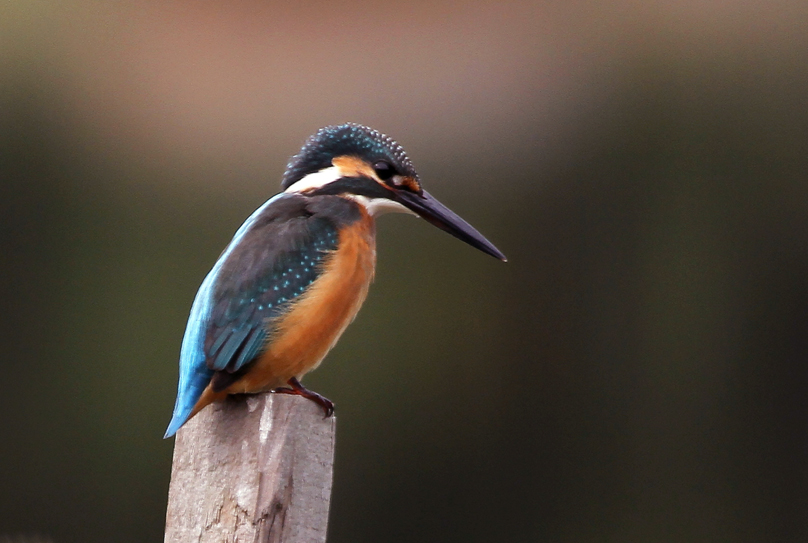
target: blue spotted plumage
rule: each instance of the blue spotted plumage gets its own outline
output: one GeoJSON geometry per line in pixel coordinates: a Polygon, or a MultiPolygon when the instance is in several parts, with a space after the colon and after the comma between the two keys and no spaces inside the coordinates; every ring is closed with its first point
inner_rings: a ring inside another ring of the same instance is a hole
{"type": "Polygon", "coordinates": [[[282,179],[282,188],[286,189],[306,175],[330,166],[333,158],[337,156],[362,156],[372,163],[381,160],[390,161],[400,173],[418,180],[418,175],[403,148],[391,138],[369,127],[353,123],[324,127],[308,139],[299,153],[292,158],[282,179]]]}
{"type": "Polygon", "coordinates": [[[209,367],[214,370],[235,373],[257,355],[271,331],[271,320],[286,311],[286,307],[305,291],[319,276],[323,259],[336,248],[337,234],[335,225],[328,221],[309,219],[306,231],[300,234],[297,247],[280,254],[271,252],[256,262],[255,249],[240,260],[247,260],[253,266],[243,266],[236,255],[232,260],[242,270],[219,282],[220,288],[214,290],[214,299],[218,300],[212,312],[212,317],[205,343],[205,352],[209,367]]]}

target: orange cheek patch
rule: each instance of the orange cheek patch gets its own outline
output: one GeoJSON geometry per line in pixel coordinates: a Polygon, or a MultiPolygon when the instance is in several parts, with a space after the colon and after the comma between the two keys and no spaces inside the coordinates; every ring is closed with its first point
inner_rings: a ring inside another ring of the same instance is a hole
{"type": "Polygon", "coordinates": [[[371,166],[361,159],[353,156],[341,156],[333,158],[332,162],[333,165],[338,167],[344,176],[349,177],[358,177],[362,176],[374,179],[376,178],[375,173],[371,166]]]}
{"type": "Polygon", "coordinates": [[[407,189],[412,192],[417,193],[421,193],[421,187],[417,180],[413,177],[408,176],[403,178],[399,186],[401,186],[407,189]]]}

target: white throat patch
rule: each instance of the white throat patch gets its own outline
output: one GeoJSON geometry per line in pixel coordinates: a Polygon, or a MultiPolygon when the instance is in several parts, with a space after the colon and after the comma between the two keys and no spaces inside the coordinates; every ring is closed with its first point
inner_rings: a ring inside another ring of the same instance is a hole
{"type": "Polygon", "coordinates": [[[389,213],[402,213],[411,214],[417,216],[417,214],[401,204],[385,198],[369,198],[365,196],[353,195],[345,195],[358,203],[364,206],[370,216],[374,217],[389,213]]]}

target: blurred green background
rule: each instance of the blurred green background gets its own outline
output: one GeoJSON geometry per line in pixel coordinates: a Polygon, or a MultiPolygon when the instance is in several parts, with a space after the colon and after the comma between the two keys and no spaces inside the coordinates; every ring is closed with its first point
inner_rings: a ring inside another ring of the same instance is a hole
{"type": "Polygon", "coordinates": [[[428,189],[495,242],[511,260],[505,265],[408,216],[382,217],[379,227],[379,267],[369,300],[332,354],[305,383],[337,402],[338,440],[329,542],[808,542],[808,4],[803,1],[575,2],[196,2],[10,1],[0,4],[0,360],[0,534],[45,534],[58,543],[161,541],[173,443],[161,439],[173,405],[181,336],[197,286],[243,219],[277,190],[286,161],[319,126],[348,120],[368,124],[396,138],[407,149],[428,189]]]}

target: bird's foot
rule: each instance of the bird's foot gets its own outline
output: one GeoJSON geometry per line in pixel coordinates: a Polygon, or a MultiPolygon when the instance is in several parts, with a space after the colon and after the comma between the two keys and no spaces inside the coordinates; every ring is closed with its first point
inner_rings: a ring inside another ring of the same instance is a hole
{"type": "Polygon", "coordinates": [[[287,381],[290,387],[283,387],[274,389],[273,392],[285,394],[298,395],[308,399],[316,403],[323,408],[326,419],[330,417],[334,414],[334,403],[323,396],[306,388],[299,382],[297,378],[293,377],[287,381]]]}

